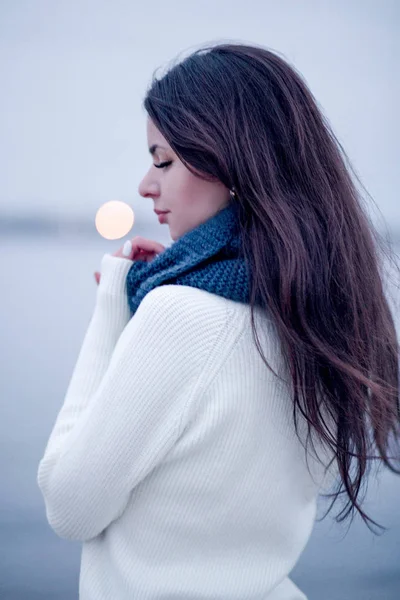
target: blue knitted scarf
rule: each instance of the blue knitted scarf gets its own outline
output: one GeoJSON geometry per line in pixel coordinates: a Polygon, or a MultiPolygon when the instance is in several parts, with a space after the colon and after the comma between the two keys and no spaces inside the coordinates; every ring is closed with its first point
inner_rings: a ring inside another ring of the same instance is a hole
{"type": "Polygon", "coordinates": [[[201,289],[238,302],[249,303],[250,293],[249,271],[242,256],[240,256],[240,244],[238,206],[231,201],[229,205],[205,222],[185,233],[150,262],[134,261],[128,273],[126,280],[126,289],[130,308],[133,315],[146,294],[157,286],[169,284],[189,286],[201,289]]]}

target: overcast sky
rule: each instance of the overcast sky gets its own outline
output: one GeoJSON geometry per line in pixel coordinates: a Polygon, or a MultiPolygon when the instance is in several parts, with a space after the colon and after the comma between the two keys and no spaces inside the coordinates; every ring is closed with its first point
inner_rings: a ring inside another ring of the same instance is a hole
{"type": "Polygon", "coordinates": [[[111,199],[119,199],[131,205],[137,213],[151,214],[152,202],[138,196],[137,187],[150,162],[146,140],[146,118],[141,102],[154,70],[167,65],[178,53],[185,54],[207,42],[226,41],[257,43],[282,53],[303,75],[351,159],[355,168],[389,225],[400,227],[399,87],[400,3],[396,0],[273,0],[236,2],[223,0],[105,1],[65,0],[0,0],[0,210],[19,214],[43,208],[56,215],[81,215],[93,219],[100,205],[111,199]]]}

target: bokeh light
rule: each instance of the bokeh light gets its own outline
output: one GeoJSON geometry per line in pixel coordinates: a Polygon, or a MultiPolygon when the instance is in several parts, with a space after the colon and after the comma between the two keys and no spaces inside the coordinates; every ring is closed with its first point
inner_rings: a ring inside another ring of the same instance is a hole
{"type": "Polygon", "coordinates": [[[112,200],[103,204],[97,211],[95,221],[95,225],[98,232],[102,237],[110,240],[114,240],[122,238],[131,230],[135,220],[134,211],[129,205],[121,201],[116,200],[112,200]]]}

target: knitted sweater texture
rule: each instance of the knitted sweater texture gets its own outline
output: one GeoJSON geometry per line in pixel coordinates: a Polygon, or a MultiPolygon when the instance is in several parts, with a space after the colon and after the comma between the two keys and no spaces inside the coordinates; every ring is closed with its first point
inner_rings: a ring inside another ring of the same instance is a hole
{"type": "Polygon", "coordinates": [[[146,291],[133,316],[126,296],[126,281],[132,262],[106,253],[101,261],[101,281],[97,288],[95,307],[70,382],[38,469],[37,481],[43,495],[48,522],[59,537],[82,542],[79,594],[80,600],[305,600],[305,596],[288,577],[310,537],[315,518],[317,496],[326,478],[325,464],[308,454],[308,468],[304,448],[295,434],[289,381],[274,325],[261,310],[256,309],[258,331],[266,358],[283,379],[279,381],[264,364],[256,348],[251,331],[249,304],[188,285],[163,284],[146,291]]]}

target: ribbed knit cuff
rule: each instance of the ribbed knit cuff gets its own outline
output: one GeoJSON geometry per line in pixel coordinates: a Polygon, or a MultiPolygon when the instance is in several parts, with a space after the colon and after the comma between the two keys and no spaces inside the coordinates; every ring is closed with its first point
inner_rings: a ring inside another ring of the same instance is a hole
{"type": "Polygon", "coordinates": [[[111,255],[107,253],[103,255],[101,263],[101,276],[99,286],[99,293],[110,294],[116,296],[121,295],[125,295],[126,291],[126,277],[133,263],[131,260],[124,258],[111,255]]]}

